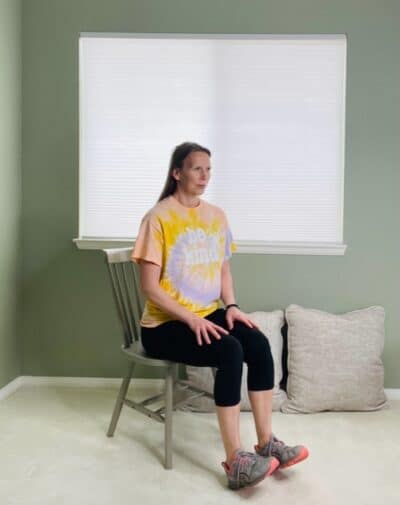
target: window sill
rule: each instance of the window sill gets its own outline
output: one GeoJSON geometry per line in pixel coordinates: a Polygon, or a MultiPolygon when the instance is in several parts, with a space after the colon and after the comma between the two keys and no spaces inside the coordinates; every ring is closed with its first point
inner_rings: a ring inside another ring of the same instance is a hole
{"type": "MultiPolygon", "coordinates": [[[[347,247],[347,245],[340,243],[318,243],[296,242],[272,242],[250,241],[237,241],[237,253],[242,254],[268,254],[307,255],[344,255],[347,247]]],[[[97,250],[109,248],[117,248],[132,247],[134,243],[133,239],[85,238],[76,238],[72,240],[76,245],[78,249],[93,249],[97,250]]]]}

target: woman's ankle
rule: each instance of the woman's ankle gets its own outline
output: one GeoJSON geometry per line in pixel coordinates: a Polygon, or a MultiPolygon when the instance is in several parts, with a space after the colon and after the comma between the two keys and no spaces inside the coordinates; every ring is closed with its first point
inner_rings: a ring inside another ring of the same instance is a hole
{"type": "Polygon", "coordinates": [[[264,435],[258,438],[258,445],[259,447],[263,447],[268,444],[271,438],[271,434],[267,435],[264,435]]]}
{"type": "Polygon", "coordinates": [[[242,448],[238,447],[237,448],[232,450],[228,452],[226,452],[226,462],[229,466],[233,462],[236,456],[236,453],[242,448]]]}

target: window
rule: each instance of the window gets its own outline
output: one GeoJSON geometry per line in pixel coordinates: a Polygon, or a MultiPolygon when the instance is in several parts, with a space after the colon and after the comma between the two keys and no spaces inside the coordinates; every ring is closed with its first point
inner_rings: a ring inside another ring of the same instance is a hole
{"type": "Polygon", "coordinates": [[[239,252],[258,252],[328,254],[343,254],[343,201],[346,41],[345,35],[317,35],[313,36],[136,34],[132,35],[80,34],[80,198],[78,247],[93,247],[105,243],[132,244],[144,213],[155,204],[164,183],[171,154],[175,146],[188,139],[211,149],[212,178],[203,198],[225,209],[239,252]]]}

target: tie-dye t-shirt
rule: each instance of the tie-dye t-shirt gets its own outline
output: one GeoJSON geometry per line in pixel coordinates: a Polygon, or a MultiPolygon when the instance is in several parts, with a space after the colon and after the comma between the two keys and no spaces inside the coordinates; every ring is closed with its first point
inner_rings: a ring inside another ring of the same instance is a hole
{"type": "MultiPolygon", "coordinates": [[[[201,200],[199,206],[194,208],[186,207],[171,195],[156,204],[143,218],[133,251],[131,260],[138,263],[145,260],[161,266],[160,285],[174,300],[201,317],[205,317],[219,307],[221,288],[221,273],[222,263],[229,258],[236,249],[224,212],[218,207],[201,200]]],[[[147,299],[140,324],[145,327],[154,327],[174,318],[147,299]]]]}

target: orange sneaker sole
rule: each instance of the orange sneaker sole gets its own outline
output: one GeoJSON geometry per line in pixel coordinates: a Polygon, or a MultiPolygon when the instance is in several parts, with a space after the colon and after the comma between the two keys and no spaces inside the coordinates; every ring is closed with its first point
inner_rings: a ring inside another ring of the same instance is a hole
{"type": "Polygon", "coordinates": [[[273,461],[271,462],[271,466],[269,470],[266,475],[267,476],[271,475],[280,465],[279,461],[278,459],[274,457],[273,461]]]}
{"type": "Polygon", "coordinates": [[[255,485],[259,483],[272,474],[280,465],[279,461],[277,458],[273,457],[273,459],[271,462],[270,468],[268,470],[262,477],[252,482],[250,485],[244,487],[250,487],[255,485]]]}
{"type": "MultiPolygon", "coordinates": [[[[259,483],[269,476],[278,468],[280,464],[278,459],[274,457],[269,468],[267,472],[259,478],[251,483],[245,486],[240,487],[240,488],[234,489],[230,488],[233,490],[240,490],[249,487],[251,487],[259,483]]],[[[224,470],[227,466],[225,462],[221,463],[224,468],[224,470]]]]}
{"type": "Polygon", "coordinates": [[[304,460],[309,456],[309,452],[307,448],[305,447],[304,446],[298,457],[291,461],[285,464],[281,465],[280,466],[281,469],[284,469],[294,465],[304,460]]]}

